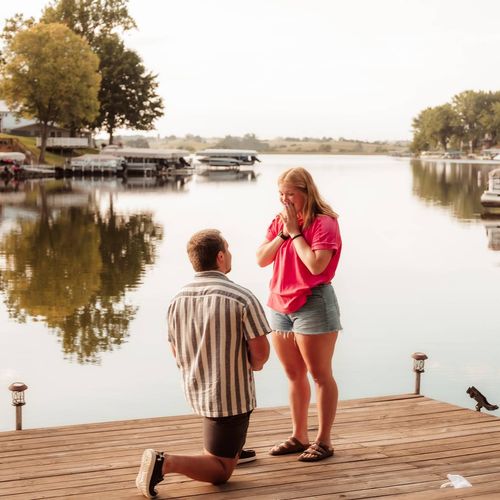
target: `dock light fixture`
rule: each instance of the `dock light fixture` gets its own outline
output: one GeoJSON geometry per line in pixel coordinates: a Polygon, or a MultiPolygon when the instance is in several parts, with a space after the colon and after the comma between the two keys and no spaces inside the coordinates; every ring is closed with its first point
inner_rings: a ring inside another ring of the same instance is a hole
{"type": "Polygon", "coordinates": [[[420,383],[421,373],[424,373],[424,368],[425,360],[428,359],[427,354],[420,352],[416,352],[412,354],[413,361],[414,359],[413,366],[413,370],[415,373],[415,394],[420,394],[420,383]]]}
{"type": "Polygon", "coordinates": [[[12,404],[16,409],[16,430],[22,430],[22,408],[25,404],[25,397],[24,392],[28,389],[27,385],[21,382],[13,382],[9,387],[12,397],[12,404]]]}

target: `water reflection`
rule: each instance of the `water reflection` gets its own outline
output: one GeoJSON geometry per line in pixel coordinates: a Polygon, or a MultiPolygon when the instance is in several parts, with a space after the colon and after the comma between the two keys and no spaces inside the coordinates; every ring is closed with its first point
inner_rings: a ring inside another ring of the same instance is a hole
{"type": "Polygon", "coordinates": [[[125,216],[115,213],[111,198],[107,210],[98,209],[94,193],[76,192],[68,181],[51,181],[24,185],[22,200],[10,201],[2,200],[3,217],[9,216],[12,227],[2,235],[0,242],[0,286],[10,317],[20,322],[30,319],[43,322],[60,337],[64,353],[82,363],[94,363],[99,361],[99,353],[110,350],[123,343],[128,335],[128,327],[137,309],[126,302],[126,291],[137,287],[147,266],[153,264],[157,242],[162,239],[162,230],[153,220],[151,214],[143,213],[125,216]]]}
{"type": "Polygon", "coordinates": [[[418,160],[412,160],[411,165],[413,176],[413,193],[428,202],[435,203],[451,208],[455,216],[460,219],[477,219],[483,211],[480,201],[480,197],[487,185],[487,176],[489,171],[495,167],[490,165],[463,163],[451,163],[443,161],[427,162],[422,162],[418,160]]]}
{"type": "Polygon", "coordinates": [[[485,219],[484,218],[483,222],[488,240],[488,248],[495,251],[500,251],[500,217],[495,218],[485,219]]]}
{"type": "Polygon", "coordinates": [[[180,192],[185,191],[193,175],[172,176],[153,176],[117,177],[73,178],[68,181],[75,190],[90,192],[97,190],[102,191],[160,191],[176,191],[180,192]]]}
{"type": "Polygon", "coordinates": [[[236,170],[238,171],[223,170],[219,171],[214,170],[210,171],[205,171],[201,173],[196,174],[196,182],[237,182],[246,181],[250,182],[256,180],[259,174],[256,173],[252,170],[248,171],[244,171],[236,170]]]}

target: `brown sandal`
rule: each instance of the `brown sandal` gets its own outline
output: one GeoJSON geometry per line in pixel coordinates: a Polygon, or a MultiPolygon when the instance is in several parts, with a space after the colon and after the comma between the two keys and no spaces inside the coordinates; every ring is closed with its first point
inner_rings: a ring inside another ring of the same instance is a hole
{"type": "Polygon", "coordinates": [[[298,458],[299,461],[308,462],[314,462],[322,460],[329,457],[333,456],[334,452],[333,448],[330,448],[326,445],[322,443],[318,442],[313,442],[298,458]]]}
{"type": "Polygon", "coordinates": [[[283,455],[295,453],[302,452],[306,450],[308,446],[302,443],[294,437],[292,436],[285,441],[279,444],[274,446],[268,453],[275,456],[279,455],[283,455]]]}

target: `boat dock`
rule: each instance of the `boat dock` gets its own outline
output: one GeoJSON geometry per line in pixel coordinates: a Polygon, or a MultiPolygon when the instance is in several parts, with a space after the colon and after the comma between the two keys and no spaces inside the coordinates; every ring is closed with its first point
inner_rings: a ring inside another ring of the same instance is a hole
{"type": "MultiPolygon", "coordinates": [[[[481,498],[498,499],[500,490],[500,419],[494,416],[459,407],[414,394],[406,394],[344,401],[340,402],[333,433],[335,457],[317,463],[307,464],[297,461],[294,455],[273,457],[266,454],[270,446],[288,436],[290,431],[289,408],[257,408],[252,417],[246,446],[255,449],[258,457],[256,461],[238,466],[228,484],[215,486],[190,480],[175,474],[170,475],[159,486],[159,499],[196,498],[228,500],[253,498],[266,499],[350,499],[382,497],[417,499],[481,498]],[[448,480],[446,474],[460,474],[471,483],[472,487],[460,489],[439,487],[448,480]]],[[[135,479],[143,449],[149,447],[181,454],[198,454],[202,446],[200,417],[190,415],[26,430],[0,433],[0,498],[25,500],[42,498],[109,499],[131,500],[141,498],[135,487],[135,479]]],[[[311,437],[317,424],[315,406],[310,406],[311,437]]]]}

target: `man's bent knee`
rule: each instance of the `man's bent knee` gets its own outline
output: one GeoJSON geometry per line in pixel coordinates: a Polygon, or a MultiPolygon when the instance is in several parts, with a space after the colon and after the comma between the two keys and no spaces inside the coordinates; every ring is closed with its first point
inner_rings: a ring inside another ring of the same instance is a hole
{"type": "Polygon", "coordinates": [[[219,463],[220,467],[220,471],[215,474],[211,482],[212,484],[217,485],[223,484],[227,482],[231,477],[237,462],[237,459],[229,461],[226,459],[218,457],[215,457],[219,463]]]}

